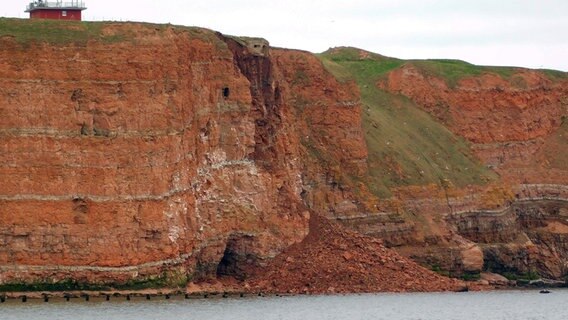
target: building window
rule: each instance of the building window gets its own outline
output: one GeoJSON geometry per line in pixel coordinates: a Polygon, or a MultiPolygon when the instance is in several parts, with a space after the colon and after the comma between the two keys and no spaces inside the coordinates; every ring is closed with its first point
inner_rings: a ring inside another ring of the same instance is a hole
{"type": "Polygon", "coordinates": [[[62,11],[62,16],[65,17],[67,16],[67,11],[63,10],[65,11],[62,11]]]}

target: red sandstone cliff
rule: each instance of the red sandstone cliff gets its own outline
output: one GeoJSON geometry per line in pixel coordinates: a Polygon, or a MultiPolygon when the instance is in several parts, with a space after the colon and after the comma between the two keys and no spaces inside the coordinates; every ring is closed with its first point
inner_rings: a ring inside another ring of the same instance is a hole
{"type": "MultiPolygon", "coordinates": [[[[536,72],[523,71],[520,75],[527,88],[512,88],[493,75],[464,80],[454,89],[407,66],[392,72],[377,86],[409,97],[444,122],[450,129],[473,142],[477,155],[504,177],[490,186],[461,187],[403,186],[389,199],[380,199],[367,187],[369,164],[359,89],[354,81],[339,82],[314,55],[301,51],[270,48],[263,39],[229,37],[204,29],[138,24],[70,24],[58,24],[59,32],[87,32],[86,40],[54,41],[49,34],[30,40],[16,34],[0,37],[0,284],[67,281],[111,285],[137,284],[178,286],[190,281],[228,275],[241,279],[254,275],[251,284],[261,290],[299,292],[292,284],[314,279],[310,292],[400,290],[454,290],[461,284],[437,276],[372,239],[319,220],[320,215],[335,219],[356,230],[380,238],[403,254],[427,265],[439,264],[462,271],[480,272],[497,234],[516,241],[532,232],[531,245],[517,244],[535,260],[545,255],[554,256],[540,268],[560,277],[568,253],[563,244],[565,207],[560,204],[519,220],[505,201],[545,198],[565,202],[566,167],[562,159],[539,161],[566,144],[560,119],[566,115],[566,83],[552,83],[536,72]],[[503,217],[500,230],[493,230],[491,220],[470,212],[496,208],[503,217]],[[327,281],[314,281],[320,267],[327,281]],[[539,187],[518,186],[524,179],[539,187]],[[536,146],[528,152],[518,148],[527,144],[536,146]],[[393,283],[384,287],[386,277],[393,283]]],[[[499,262],[523,270],[532,263],[509,256],[499,262]]],[[[26,22],[13,20],[24,27],[26,22]]]]}
{"type": "Polygon", "coordinates": [[[526,183],[557,183],[564,184],[568,181],[566,160],[561,158],[566,157],[565,142],[559,144],[555,133],[566,133],[566,128],[562,126],[568,113],[568,79],[556,80],[539,71],[518,68],[506,78],[498,74],[489,71],[477,76],[463,77],[453,88],[442,78],[430,75],[411,64],[407,64],[389,73],[387,79],[378,83],[379,87],[394,93],[405,95],[445,124],[454,132],[472,142],[474,150],[484,162],[497,170],[505,180],[526,183]]]}
{"type": "MultiPolygon", "coordinates": [[[[445,220],[449,224],[437,223],[433,224],[449,231],[446,236],[461,238],[478,248],[483,266],[477,265],[478,269],[512,273],[534,273],[553,278],[563,278],[566,274],[567,256],[565,248],[568,241],[566,234],[566,214],[568,171],[567,149],[568,81],[565,77],[557,78],[542,71],[513,68],[500,75],[493,69],[487,68],[477,75],[463,76],[453,85],[441,76],[420,68],[420,64],[407,63],[389,73],[376,84],[378,88],[407,97],[444,124],[455,133],[471,142],[471,148],[484,164],[499,173],[497,184],[483,190],[476,188],[467,190],[445,189],[438,201],[431,197],[401,195],[406,207],[417,200],[420,207],[410,210],[445,220]]],[[[436,249],[427,254],[417,253],[417,249],[405,248],[407,254],[422,260],[429,260],[447,267],[452,259],[436,249]]],[[[408,240],[401,245],[413,245],[408,240]]],[[[436,246],[444,242],[435,240],[436,246]]],[[[457,255],[465,257],[463,251],[457,255]]]]}
{"type": "Polygon", "coordinates": [[[179,274],[183,278],[215,273],[225,251],[240,250],[246,260],[258,262],[272,257],[291,244],[301,241],[307,233],[309,214],[301,200],[300,152],[297,133],[287,128],[294,123],[278,95],[268,56],[248,54],[245,58],[234,55],[223,37],[203,29],[161,28],[135,24],[107,24],[101,31],[106,34],[129,34],[130,40],[113,43],[90,41],[83,44],[54,45],[39,41],[23,45],[9,37],[2,37],[0,48],[1,109],[0,130],[2,137],[0,202],[1,230],[3,245],[0,254],[3,281],[71,278],[83,281],[122,281],[169,273],[179,274]],[[280,123],[268,123],[279,135],[262,133],[266,115],[279,118],[280,123]],[[247,74],[238,63],[247,58],[253,72],[247,74]],[[266,74],[254,74],[262,62],[267,64],[266,74]],[[270,152],[262,152],[261,147],[270,148],[270,152]],[[257,91],[259,84],[267,86],[257,91]]]}
{"type": "MultiPolygon", "coordinates": [[[[207,30],[132,24],[103,24],[100,31],[103,36],[129,37],[122,41],[89,40],[84,42],[52,43],[42,38],[23,43],[13,36],[0,37],[0,112],[1,156],[0,216],[1,220],[0,279],[1,283],[77,281],[81,283],[178,285],[186,281],[220,275],[245,276],[245,271],[262,265],[308,234],[310,213],[348,197],[328,186],[343,173],[366,174],[366,150],[360,125],[358,92],[353,85],[342,85],[324,70],[317,58],[306,52],[270,49],[266,40],[227,37],[207,30]],[[327,169],[308,153],[331,159],[337,177],[328,177],[327,169]],[[325,202],[310,210],[303,199],[315,193],[325,202]],[[326,194],[333,195],[333,201],[326,201],[326,194]]],[[[60,24],[61,32],[84,25],[60,24]]]]}

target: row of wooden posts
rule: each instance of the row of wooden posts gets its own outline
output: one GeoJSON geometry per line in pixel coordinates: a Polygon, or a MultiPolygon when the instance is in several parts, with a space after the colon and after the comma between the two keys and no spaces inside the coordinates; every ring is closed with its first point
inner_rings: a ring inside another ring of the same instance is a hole
{"type": "MultiPolygon", "coordinates": [[[[86,301],[90,300],[91,296],[87,294],[79,296],[86,301]]],[[[25,295],[20,296],[21,302],[27,303],[28,297],[25,295]]],[[[47,295],[43,295],[43,302],[49,302],[50,297],[47,295]]],[[[64,295],[63,297],[66,301],[70,301],[72,297],[71,295],[64,295]]],[[[6,296],[0,296],[0,302],[2,303],[6,302],[7,298],[6,296]]],[[[110,301],[111,295],[109,294],[104,295],[106,301],[110,301]]],[[[132,295],[128,294],[124,296],[126,300],[129,301],[131,300],[131,296],[132,295]]],[[[151,300],[152,295],[146,293],[145,298],[147,300],[151,300]]],[[[185,299],[190,299],[191,295],[186,293],[184,296],[185,299]]],[[[169,294],[164,294],[165,299],[170,299],[171,295],[169,294]]],[[[222,295],[223,299],[228,297],[228,293],[223,293],[222,295]]],[[[210,294],[205,294],[201,297],[208,298],[210,294]]],[[[239,296],[244,297],[244,293],[240,293],[239,296]]],[[[263,293],[258,293],[258,296],[263,296],[263,293]]]]}

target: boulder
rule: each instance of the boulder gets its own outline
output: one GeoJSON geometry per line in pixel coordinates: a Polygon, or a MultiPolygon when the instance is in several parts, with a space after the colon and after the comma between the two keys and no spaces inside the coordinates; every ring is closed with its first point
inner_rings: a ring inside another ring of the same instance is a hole
{"type": "Polygon", "coordinates": [[[509,280],[503,276],[499,274],[487,272],[484,272],[480,274],[480,279],[488,282],[488,284],[495,285],[503,286],[511,284],[509,280]]]}
{"type": "Polygon", "coordinates": [[[482,270],[484,262],[483,253],[480,247],[476,245],[473,245],[465,249],[461,253],[462,263],[464,271],[469,272],[478,272],[482,270]]]}

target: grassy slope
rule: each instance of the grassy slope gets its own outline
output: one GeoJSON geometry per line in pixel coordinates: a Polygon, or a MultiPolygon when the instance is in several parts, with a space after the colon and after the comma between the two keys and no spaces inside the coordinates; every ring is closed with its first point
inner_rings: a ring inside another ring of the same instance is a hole
{"type": "MultiPolygon", "coordinates": [[[[444,184],[451,183],[457,186],[472,184],[481,184],[495,178],[494,174],[483,166],[471,153],[468,145],[464,140],[456,136],[407,98],[394,95],[379,89],[374,84],[389,71],[403,65],[407,61],[370,54],[364,58],[360,58],[358,49],[344,48],[323,53],[320,57],[325,67],[341,81],[353,79],[357,82],[361,90],[363,106],[363,125],[369,150],[370,188],[375,194],[383,197],[390,196],[390,188],[408,185],[422,185],[431,183],[444,184]]],[[[461,74],[473,72],[468,67],[457,71],[448,67],[452,62],[443,61],[438,69],[435,61],[423,61],[428,66],[433,65],[431,72],[450,72],[456,79],[461,74]]]]}
{"type": "MultiPolygon", "coordinates": [[[[498,75],[505,79],[514,81],[515,74],[525,69],[518,67],[486,66],[479,66],[461,60],[443,59],[415,60],[404,60],[387,57],[372,53],[363,51],[367,55],[364,59],[359,56],[360,49],[346,47],[338,50],[331,50],[320,55],[328,67],[331,62],[335,62],[341,65],[351,62],[357,62],[356,66],[350,70],[333,70],[335,75],[341,78],[356,76],[367,80],[371,77],[378,75],[384,75],[389,71],[406,64],[411,64],[418,69],[424,74],[444,79],[450,87],[455,86],[459,80],[465,77],[476,76],[486,73],[490,73],[498,75]]],[[[540,69],[543,74],[553,81],[557,80],[568,79],[568,73],[556,70],[540,69]]]]}
{"type": "Polygon", "coordinates": [[[115,41],[119,41],[123,38],[119,36],[111,36],[105,37],[101,31],[104,23],[100,22],[88,22],[66,21],[36,19],[32,20],[24,19],[0,18],[0,37],[5,36],[9,36],[13,37],[20,43],[24,44],[33,41],[46,42],[54,44],[75,43],[84,43],[91,39],[103,40],[111,42],[115,41]]]}
{"type": "MultiPolygon", "coordinates": [[[[458,60],[437,59],[435,60],[410,60],[407,62],[412,64],[424,73],[430,75],[444,79],[449,87],[455,87],[461,78],[473,76],[478,76],[487,73],[495,74],[507,80],[514,86],[524,88],[523,80],[515,75],[519,72],[524,68],[514,67],[486,66],[477,66],[464,61],[458,60]]],[[[568,78],[568,73],[552,70],[542,69],[541,72],[551,80],[554,81],[568,78]]]]}
{"type": "Polygon", "coordinates": [[[76,44],[83,45],[90,41],[99,41],[105,43],[114,43],[124,41],[131,41],[138,36],[143,37],[144,33],[163,32],[171,28],[187,32],[193,38],[201,39],[208,42],[212,42],[216,45],[226,47],[224,43],[220,41],[213,31],[204,28],[180,26],[168,24],[164,24],[117,22],[98,22],[70,21],[35,19],[26,19],[4,18],[0,18],[0,37],[12,37],[19,43],[25,45],[34,42],[44,42],[57,45],[68,44],[76,44]],[[141,26],[144,28],[120,28],[109,34],[104,33],[105,27],[116,25],[126,26],[127,24],[141,26]]]}

